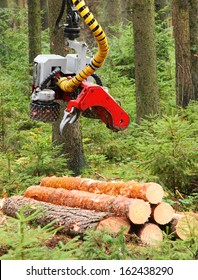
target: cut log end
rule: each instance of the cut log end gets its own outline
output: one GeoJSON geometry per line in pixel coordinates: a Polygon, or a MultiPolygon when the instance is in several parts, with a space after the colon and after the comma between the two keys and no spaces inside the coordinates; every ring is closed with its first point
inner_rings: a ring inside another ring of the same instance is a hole
{"type": "Polygon", "coordinates": [[[164,195],[164,192],[162,186],[156,183],[147,183],[148,189],[147,187],[146,193],[146,197],[148,201],[152,204],[156,204],[163,201],[162,200],[162,199],[164,195]]]}
{"type": "Polygon", "coordinates": [[[164,225],[168,223],[173,219],[174,211],[172,207],[172,206],[165,202],[161,202],[161,203],[154,207],[152,212],[152,216],[155,222],[161,225],[164,225]]]}
{"type": "Polygon", "coordinates": [[[137,198],[134,202],[129,205],[129,211],[128,216],[132,223],[137,224],[143,224],[148,221],[148,219],[150,216],[151,212],[151,208],[149,204],[149,203],[146,202],[142,200],[138,199],[137,198]]]}
{"type": "Polygon", "coordinates": [[[140,238],[142,242],[148,245],[156,245],[158,243],[163,241],[163,235],[161,229],[156,224],[150,223],[146,223],[141,227],[137,233],[138,237],[140,238]]]}
{"type": "Polygon", "coordinates": [[[175,214],[174,217],[173,221],[171,222],[172,224],[171,230],[175,233],[176,237],[180,238],[181,240],[185,240],[194,236],[194,237],[198,237],[198,220],[194,217],[191,215],[186,214],[182,215],[178,214],[175,214]]]}
{"type": "Polygon", "coordinates": [[[125,217],[117,217],[111,216],[113,217],[108,217],[102,220],[98,225],[96,229],[98,230],[102,230],[105,229],[110,231],[114,233],[118,233],[122,228],[125,228],[123,233],[126,234],[128,234],[130,230],[131,225],[129,220],[125,217]]]}

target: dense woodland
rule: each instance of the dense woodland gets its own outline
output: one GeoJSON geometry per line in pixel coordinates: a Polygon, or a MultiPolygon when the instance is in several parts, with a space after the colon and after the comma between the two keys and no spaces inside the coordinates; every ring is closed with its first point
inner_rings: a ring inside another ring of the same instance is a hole
{"type": "MultiPolygon", "coordinates": [[[[39,184],[43,177],[54,175],[59,176],[66,175],[88,177],[92,179],[155,182],[164,187],[166,194],[164,200],[173,206],[175,210],[198,212],[198,66],[198,0],[168,0],[164,1],[124,0],[85,0],[88,6],[104,29],[107,36],[110,48],[109,54],[103,66],[97,72],[112,96],[119,101],[130,117],[130,125],[126,130],[115,133],[108,129],[100,121],[81,117],[78,121],[65,129],[62,137],[59,132],[60,119],[52,124],[33,121],[29,116],[29,109],[31,97],[33,58],[39,54],[52,53],[66,55],[70,50],[66,47],[63,29],[55,29],[55,24],[62,1],[46,0],[0,0],[0,167],[0,197],[5,198],[15,195],[22,195],[28,186],[39,184]]],[[[28,219],[21,210],[16,219],[7,218],[6,225],[2,226],[0,218],[0,233],[3,243],[0,239],[0,254],[2,259],[173,259],[194,259],[198,250],[197,235],[185,241],[173,240],[168,231],[163,242],[158,249],[142,246],[136,238],[127,240],[121,231],[118,235],[88,231],[83,240],[77,237],[71,239],[66,236],[53,237],[55,231],[52,225],[42,228],[36,225],[29,227],[28,222],[39,213],[34,213],[28,219]]],[[[93,54],[97,46],[91,33],[82,21],[80,39],[87,43],[93,54]]],[[[65,110],[65,104],[61,104],[61,110],[65,110]]]]}

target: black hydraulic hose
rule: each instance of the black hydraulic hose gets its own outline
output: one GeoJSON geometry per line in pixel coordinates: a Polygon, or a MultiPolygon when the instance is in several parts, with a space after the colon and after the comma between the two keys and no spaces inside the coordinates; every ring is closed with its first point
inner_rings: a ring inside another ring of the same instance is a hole
{"type": "Polygon", "coordinates": [[[61,72],[61,69],[58,67],[56,68],[51,72],[50,73],[44,80],[45,81],[42,81],[40,85],[40,89],[43,90],[45,88],[46,88],[47,83],[54,77],[57,76],[55,75],[61,72]]]}
{"type": "Polygon", "coordinates": [[[101,78],[95,73],[91,75],[95,80],[97,85],[102,86],[103,86],[103,84],[101,78]]]}
{"type": "Polygon", "coordinates": [[[59,12],[59,14],[56,21],[55,26],[55,28],[59,29],[60,27],[60,22],[64,13],[65,8],[66,4],[66,0],[62,0],[61,8],[59,12]]]}

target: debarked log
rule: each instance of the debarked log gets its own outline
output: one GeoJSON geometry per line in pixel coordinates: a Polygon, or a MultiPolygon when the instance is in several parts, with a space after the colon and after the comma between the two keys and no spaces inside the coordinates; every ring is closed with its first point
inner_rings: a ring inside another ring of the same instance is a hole
{"type": "Polygon", "coordinates": [[[48,187],[34,186],[30,186],[25,192],[24,196],[30,198],[40,201],[47,202],[59,205],[71,207],[81,208],[83,209],[94,210],[98,212],[109,212],[119,216],[125,216],[129,218],[132,223],[137,224],[143,224],[147,221],[150,216],[151,212],[151,208],[149,203],[143,200],[139,199],[134,199],[121,196],[112,196],[104,194],[98,194],[81,191],[75,190],[67,190],[60,188],[57,189],[48,187]]]}
{"type": "Polygon", "coordinates": [[[164,192],[162,186],[158,184],[153,182],[147,183],[132,181],[125,182],[121,181],[109,181],[111,182],[95,180],[86,178],[74,177],[65,176],[61,177],[51,176],[53,177],[47,177],[42,179],[40,183],[41,186],[56,188],[63,188],[69,190],[78,190],[95,193],[101,194],[116,195],[120,195],[125,196],[131,198],[135,198],[142,199],[151,203],[154,204],[161,202],[164,195],[164,192]]]}
{"type": "MultiPolygon", "coordinates": [[[[73,236],[76,235],[83,235],[86,229],[95,229],[99,225],[101,221],[111,218],[112,213],[102,212],[98,212],[90,210],[85,210],[77,208],[73,208],[65,206],[56,205],[49,203],[41,202],[30,198],[26,198],[22,196],[13,196],[5,200],[2,210],[5,215],[13,217],[16,217],[16,212],[19,212],[21,207],[23,207],[25,215],[28,216],[36,210],[40,209],[40,214],[36,217],[34,221],[40,225],[44,226],[54,221],[54,227],[57,228],[61,227],[59,230],[59,232],[73,236]]],[[[109,228],[106,224],[105,228],[112,231],[117,232],[120,230],[123,224],[119,222],[120,217],[114,217],[118,219],[119,226],[117,223],[115,231],[114,231],[113,227],[109,228]]]]}

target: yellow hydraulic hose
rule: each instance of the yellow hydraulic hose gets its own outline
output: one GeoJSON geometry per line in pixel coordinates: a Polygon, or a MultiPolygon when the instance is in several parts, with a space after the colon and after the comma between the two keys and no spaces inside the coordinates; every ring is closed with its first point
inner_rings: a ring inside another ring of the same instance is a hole
{"type": "Polygon", "coordinates": [[[86,65],[84,69],[78,74],[76,76],[69,80],[65,77],[60,78],[58,81],[58,85],[63,91],[68,92],[73,92],[75,88],[77,88],[81,83],[83,81],[93,74],[97,69],[101,67],[108,53],[109,48],[106,36],[102,28],[93,15],[89,10],[89,9],[86,5],[84,0],[72,0],[72,1],[80,15],[93,33],[94,36],[98,44],[98,51],[91,60],[90,64],[86,65]]]}

